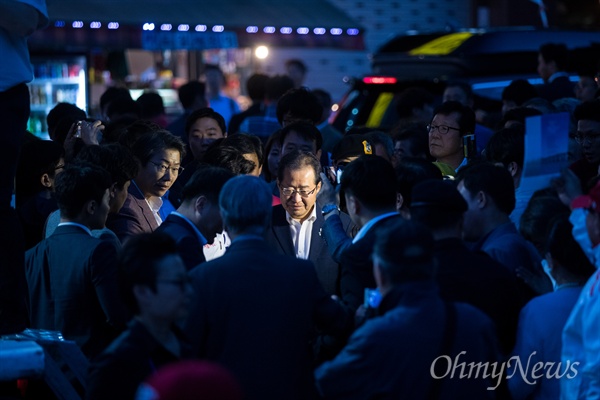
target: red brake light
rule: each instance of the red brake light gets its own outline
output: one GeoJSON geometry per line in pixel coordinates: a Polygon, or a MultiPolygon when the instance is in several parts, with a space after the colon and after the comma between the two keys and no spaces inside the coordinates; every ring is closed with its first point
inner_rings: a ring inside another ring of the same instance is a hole
{"type": "Polygon", "coordinates": [[[398,80],[394,77],[382,77],[374,76],[372,77],[365,77],[363,78],[363,82],[367,84],[395,84],[398,80]]]}

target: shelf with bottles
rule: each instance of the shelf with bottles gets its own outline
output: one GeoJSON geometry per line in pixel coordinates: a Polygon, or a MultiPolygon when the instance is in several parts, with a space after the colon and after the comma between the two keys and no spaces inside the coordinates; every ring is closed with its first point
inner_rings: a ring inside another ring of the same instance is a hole
{"type": "Polygon", "coordinates": [[[36,136],[44,139],[48,139],[48,128],[46,118],[47,113],[45,110],[37,111],[32,108],[28,122],[27,129],[36,136]]]}
{"type": "Polygon", "coordinates": [[[71,84],[66,84],[58,82],[54,83],[48,82],[43,85],[37,85],[33,82],[29,86],[30,94],[30,101],[32,108],[41,109],[47,107],[52,107],[58,103],[63,102],[78,104],[81,93],[81,87],[79,83],[71,84]]]}

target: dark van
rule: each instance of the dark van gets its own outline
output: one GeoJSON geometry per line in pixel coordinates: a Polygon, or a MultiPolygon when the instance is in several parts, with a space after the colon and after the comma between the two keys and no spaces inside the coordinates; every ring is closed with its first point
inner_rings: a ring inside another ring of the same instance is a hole
{"type": "Polygon", "coordinates": [[[491,30],[470,30],[448,33],[435,33],[416,35],[401,35],[384,44],[372,57],[372,75],[358,79],[346,79],[352,87],[338,104],[338,109],[332,119],[334,126],[343,132],[355,126],[364,126],[390,129],[397,119],[394,100],[398,93],[410,86],[422,86],[440,98],[448,80],[460,79],[471,83],[475,94],[476,107],[489,111],[499,111],[502,90],[514,79],[523,78],[534,84],[543,83],[537,74],[537,57],[539,46],[549,42],[566,44],[570,51],[569,71],[573,73],[572,80],[577,80],[576,73],[596,65],[600,57],[600,32],[593,31],[538,30],[531,28],[516,28],[491,30]]]}

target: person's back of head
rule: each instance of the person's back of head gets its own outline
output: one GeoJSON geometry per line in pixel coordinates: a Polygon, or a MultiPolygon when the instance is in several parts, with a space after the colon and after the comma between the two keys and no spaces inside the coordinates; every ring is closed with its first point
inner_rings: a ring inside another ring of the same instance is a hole
{"type": "Polygon", "coordinates": [[[404,157],[401,162],[395,166],[396,182],[396,188],[398,193],[401,197],[401,208],[410,208],[412,200],[411,192],[416,184],[428,180],[442,180],[443,177],[439,168],[438,168],[431,162],[421,158],[416,158],[404,157]]]}
{"type": "Polygon", "coordinates": [[[296,144],[293,144],[294,149],[288,138],[294,133],[301,139],[307,143],[311,143],[313,145],[313,149],[301,149],[303,150],[314,151],[315,154],[321,150],[323,142],[322,135],[315,125],[305,122],[295,122],[285,126],[281,131],[280,141],[282,154],[298,149],[296,144]]]}
{"type": "MultiPolygon", "coordinates": [[[[103,201],[104,196],[112,185],[112,180],[110,175],[105,169],[89,163],[79,162],[67,165],[63,171],[56,177],[55,186],[55,195],[60,211],[61,219],[65,218],[71,220],[76,220],[82,215],[90,212],[89,202],[95,202],[94,208],[99,208],[103,201]]],[[[103,225],[107,216],[104,215],[103,225]]],[[[95,225],[94,229],[99,228],[95,225]]]]}
{"type": "MultiPolygon", "coordinates": [[[[85,120],[87,116],[86,113],[75,105],[70,103],[61,102],[57,104],[48,112],[46,119],[48,130],[49,136],[53,141],[55,136],[55,131],[61,119],[68,116],[70,120],[78,121],[81,120],[85,120]]],[[[64,142],[64,139],[61,141],[64,142]]]]}
{"type": "Polygon", "coordinates": [[[106,112],[106,109],[110,103],[114,100],[120,97],[125,97],[131,99],[131,95],[128,89],[124,87],[108,87],[103,93],[100,97],[99,102],[100,108],[103,115],[104,116],[106,112]]]}
{"type": "Polygon", "coordinates": [[[510,173],[506,168],[494,165],[488,162],[478,162],[460,169],[455,179],[460,186],[461,182],[472,197],[477,196],[481,192],[485,194],[487,199],[486,206],[490,205],[500,212],[508,216],[514,209],[516,204],[514,182],[510,173]]]}
{"type": "Polygon", "coordinates": [[[129,148],[121,144],[114,143],[106,145],[92,145],[84,147],[78,154],[75,160],[77,162],[87,162],[98,166],[105,169],[111,176],[112,182],[116,184],[118,188],[122,189],[127,182],[135,178],[139,171],[140,167],[138,162],[129,148]]]}
{"type": "Polygon", "coordinates": [[[506,128],[516,127],[514,126],[520,127],[524,129],[526,120],[526,118],[542,115],[542,112],[534,108],[528,107],[520,106],[508,110],[503,116],[501,125],[506,128]]]}
{"type": "Polygon", "coordinates": [[[268,75],[257,73],[253,73],[248,79],[246,83],[246,87],[248,95],[253,102],[260,102],[264,101],[266,95],[266,91],[267,83],[269,79],[268,75]]]}
{"type": "Polygon", "coordinates": [[[110,121],[114,121],[124,117],[134,116],[132,117],[140,118],[141,110],[139,104],[134,101],[131,97],[117,97],[109,103],[106,109],[106,116],[110,121]]]}
{"type": "Polygon", "coordinates": [[[443,102],[450,101],[457,101],[466,106],[472,107],[474,94],[471,86],[468,82],[462,81],[449,81],[446,86],[443,96],[443,102]]]}
{"type": "Polygon", "coordinates": [[[375,276],[381,291],[381,278],[377,278],[377,272],[384,274],[392,286],[414,281],[432,281],[435,275],[435,267],[433,258],[434,248],[434,240],[428,228],[421,224],[413,221],[400,219],[389,222],[381,230],[377,231],[373,252],[373,260],[376,272],[375,276]]]}
{"type": "Polygon", "coordinates": [[[396,161],[399,162],[405,157],[416,157],[428,160],[433,160],[429,152],[429,143],[427,127],[425,123],[413,123],[401,127],[395,128],[391,133],[394,143],[395,148],[394,153],[397,159],[396,161]],[[399,144],[398,142],[404,142],[399,144]]]}
{"type": "Polygon", "coordinates": [[[537,191],[529,201],[520,219],[519,228],[519,233],[527,240],[533,244],[544,257],[543,252],[550,226],[549,224],[554,217],[561,215],[569,216],[569,208],[563,204],[557,196],[553,195],[537,195],[537,191]]]}
{"type": "Polygon", "coordinates": [[[569,214],[566,212],[551,219],[548,224],[545,246],[544,251],[544,255],[549,255],[553,262],[558,262],[561,266],[571,276],[567,277],[578,283],[582,283],[588,280],[589,278],[597,269],[591,264],[581,247],[575,240],[572,233],[573,229],[573,225],[569,222],[569,214]]]}
{"type": "Polygon", "coordinates": [[[271,103],[275,103],[286,93],[294,87],[293,81],[289,76],[283,75],[276,75],[268,78],[265,84],[265,98],[271,103]]]}
{"type": "Polygon", "coordinates": [[[316,96],[323,111],[322,117],[318,123],[320,124],[327,120],[331,114],[332,100],[330,93],[322,89],[315,89],[311,92],[316,96]]]}
{"type": "Polygon", "coordinates": [[[409,87],[401,92],[397,97],[396,106],[396,110],[399,118],[403,119],[408,118],[412,118],[414,115],[414,109],[422,109],[426,106],[432,106],[435,99],[432,93],[425,89],[420,87],[409,87]]]}
{"type": "Polygon", "coordinates": [[[125,242],[118,256],[119,286],[121,297],[125,303],[134,314],[140,314],[140,309],[134,291],[134,286],[144,286],[149,287],[152,291],[157,291],[157,279],[159,272],[158,264],[162,262],[166,256],[178,256],[177,246],[174,240],[167,234],[160,232],[154,232],[152,233],[144,233],[133,236],[125,242]]]}
{"type": "Polygon", "coordinates": [[[576,121],[585,120],[595,121],[600,122],[600,99],[595,99],[595,100],[582,103],[576,108],[573,115],[576,121]]]}
{"type": "Polygon", "coordinates": [[[340,180],[340,192],[347,196],[351,195],[361,202],[364,207],[374,212],[386,212],[395,210],[396,198],[396,178],[394,169],[390,163],[380,157],[369,155],[363,155],[346,166],[340,180]]]}
{"type": "Polygon", "coordinates": [[[535,97],[526,101],[522,104],[524,107],[528,107],[533,108],[539,110],[543,114],[548,114],[558,112],[556,108],[550,100],[543,98],[539,97],[535,97]]]}
{"type": "Polygon", "coordinates": [[[194,199],[201,195],[206,197],[211,204],[218,204],[219,195],[222,188],[228,180],[234,177],[233,173],[227,169],[213,166],[201,165],[194,173],[184,187],[182,192],[183,198],[183,203],[191,202],[194,199]]]}
{"type": "Polygon", "coordinates": [[[267,183],[261,179],[253,176],[241,175],[231,179],[223,186],[219,198],[219,206],[225,229],[231,235],[250,234],[263,235],[271,224],[272,206],[272,197],[271,190],[267,183]]]}
{"type": "Polygon", "coordinates": [[[515,163],[522,170],[524,162],[525,144],[525,133],[523,127],[513,127],[509,128],[504,128],[497,131],[491,136],[485,148],[484,153],[485,159],[493,164],[500,163],[507,168],[511,169],[511,163],[515,163]]]}
{"type": "Polygon", "coordinates": [[[367,135],[367,139],[371,145],[375,156],[376,155],[382,157],[388,161],[392,162],[391,161],[394,154],[394,144],[393,140],[391,136],[381,131],[373,131],[367,135]]]}
{"type": "Polygon", "coordinates": [[[429,179],[417,183],[413,188],[411,194],[412,197],[410,207],[410,219],[423,224],[432,230],[435,234],[439,234],[441,230],[449,230],[450,236],[459,237],[460,233],[460,227],[464,213],[468,210],[468,204],[457,190],[454,182],[450,181],[444,181],[440,179],[429,179]]]}
{"type": "Polygon", "coordinates": [[[145,119],[151,119],[163,115],[165,111],[164,103],[162,97],[156,92],[145,92],[136,99],[136,103],[140,106],[140,118],[145,119]]]}
{"type": "Polygon", "coordinates": [[[196,109],[202,108],[207,106],[206,98],[206,88],[204,83],[197,81],[191,81],[181,86],[178,90],[178,97],[182,107],[186,110],[192,111],[196,109]]]}
{"type": "Polygon", "coordinates": [[[456,101],[447,101],[438,106],[434,111],[433,115],[440,115],[449,116],[456,112],[459,116],[457,122],[460,128],[460,135],[462,136],[474,133],[475,130],[476,120],[474,111],[470,108],[456,101]]]}
{"type": "Polygon", "coordinates": [[[63,147],[59,143],[52,141],[36,140],[26,143],[22,146],[17,166],[15,181],[15,199],[17,207],[21,206],[25,201],[39,192],[47,190],[52,190],[52,182],[57,174],[64,166],[64,158],[65,152],[63,147]]]}
{"type": "Polygon", "coordinates": [[[322,114],[322,108],[317,97],[310,91],[304,88],[290,89],[281,97],[277,103],[277,108],[276,113],[279,124],[284,127],[290,123],[299,121],[308,123],[317,124],[321,118],[322,114]]]}
{"type": "Polygon", "coordinates": [[[518,79],[512,81],[508,86],[504,88],[503,92],[501,97],[503,102],[510,102],[515,103],[513,107],[520,106],[528,100],[537,97],[537,91],[533,85],[524,79],[518,79]]]}
{"type": "Polygon", "coordinates": [[[253,171],[258,167],[255,162],[244,157],[244,155],[238,148],[224,144],[224,139],[218,139],[212,143],[202,157],[202,163],[216,167],[224,168],[235,175],[252,175],[253,171]]]}
{"type": "Polygon", "coordinates": [[[565,44],[561,43],[546,43],[540,46],[539,53],[543,59],[546,64],[555,63],[557,71],[562,71],[566,70],[568,66],[569,52],[565,44]]]}

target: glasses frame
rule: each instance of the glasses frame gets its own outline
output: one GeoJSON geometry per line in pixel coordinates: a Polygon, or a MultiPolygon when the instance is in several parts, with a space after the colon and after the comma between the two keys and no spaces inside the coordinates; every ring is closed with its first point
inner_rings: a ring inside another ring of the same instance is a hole
{"type": "Polygon", "coordinates": [[[295,188],[284,188],[280,186],[279,186],[281,194],[282,194],[287,197],[292,197],[297,193],[302,198],[307,198],[315,192],[318,186],[318,184],[312,189],[304,194],[300,192],[302,191],[295,188]],[[289,190],[293,191],[289,194],[289,195],[284,192],[289,190]]]}
{"type": "Polygon", "coordinates": [[[444,135],[448,134],[451,129],[454,130],[461,132],[461,128],[456,128],[445,125],[434,125],[428,124],[427,127],[428,133],[432,133],[436,129],[440,134],[444,135]]]}
{"type": "Polygon", "coordinates": [[[170,170],[171,174],[177,176],[178,176],[184,171],[184,167],[176,167],[178,168],[172,167],[167,167],[162,163],[157,163],[151,160],[148,162],[154,165],[155,165],[155,170],[156,168],[157,173],[162,173],[164,177],[165,173],[166,174],[167,170],[170,170]],[[175,169],[176,172],[172,171],[175,169]]]}

